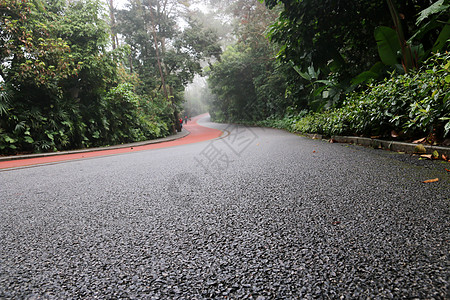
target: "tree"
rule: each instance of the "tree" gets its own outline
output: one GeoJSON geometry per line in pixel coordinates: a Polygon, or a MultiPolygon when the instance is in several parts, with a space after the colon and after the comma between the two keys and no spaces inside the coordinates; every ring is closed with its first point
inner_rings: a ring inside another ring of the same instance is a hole
{"type": "Polygon", "coordinates": [[[169,99],[174,111],[174,125],[178,125],[177,121],[182,99],[182,93],[186,85],[193,80],[195,74],[201,73],[200,62],[208,57],[220,55],[220,48],[217,37],[213,31],[203,28],[202,24],[189,17],[187,6],[182,4],[178,1],[138,1],[132,0],[127,10],[119,11],[118,21],[123,24],[121,33],[125,36],[125,42],[130,45],[133,54],[131,60],[133,69],[137,71],[144,84],[143,90],[149,92],[154,89],[163,90],[169,99]],[[184,19],[187,25],[183,30],[177,26],[176,19],[184,19]]]}
{"type": "Polygon", "coordinates": [[[272,115],[283,116],[288,106],[295,105],[292,101],[293,98],[286,94],[287,85],[289,78],[285,75],[289,73],[275,59],[276,48],[266,39],[265,32],[268,26],[277,17],[277,12],[267,10],[262,4],[252,1],[236,1],[237,8],[235,18],[240,21],[236,23],[236,33],[237,41],[236,45],[228,47],[220,61],[211,66],[209,81],[210,86],[216,97],[212,102],[212,115],[214,119],[223,121],[258,120],[264,119],[272,115]]]}
{"type": "Polygon", "coordinates": [[[70,46],[62,39],[57,37],[55,27],[52,22],[59,16],[45,8],[41,2],[37,1],[32,2],[28,1],[4,0],[0,9],[1,14],[0,61],[0,75],[2,79],[1,86],[3,103],[7,102],[7,108],[2,104],[4,116],[0,119],[0,150],[7,152],[19,149],[28,151],[34,148],[39,151],[53,149],[57,146],[65,147],[69,142],[70,128],[70,117],[67,113],[70,105],[63,101],[63,95],[62,82],[68,78],[77,74],[78,68],[75,60],[70,53],[70,46]]]}
{"type": "MultiPolygon", "coordinates": [[[[334,1],[330,0],[316,1],[308,0],[298,1],[282,0],[266,0],[265,3],[270,9],[282,4],[282,11],[278,19],[271,27],[269,34],[272,41],[280,45],[280,51],[278,57],[282,62],[291,64],[303,79],[297,85],[301,87],[307,85],[311,89],[309,102],[320,101],[324,104],[317,108],[339,106],[344,95],[356,87],[356,83],[378,76],[382,69],[375,65],[379,60],[376,41],[373,37],[374,30],[381,25],[394,26],[387,2],[362,0],[350,1],[334,1]],[[305,74],[312,69],[320,71],[320,76],[308,84],[305,74]],[[328,96],[331,92],[338,96],[331,102],[328,96]],[[373,65],[375,68],[366,73],[373,65]],[[354,78],[360,74],[360,78],[354,78]]],[[[408,0],[410,1],[388,1],[397,8],[400,19],[396,24],[398,30],[401,22],[406,40],[415,30],[415,20],[417,13],[430,5],[429,1],[408,0]]]]}
{"type": "Polygon", "coordinates": [[[47,89],[58,91],[58,83],[63,79],[77,72],[73,57],[69,54],[70,48],[68,44],[63,40],[54,36],[55,28],[48,20],[56,17],[40,6],[38,7],[31,2],[14,0],[5,0],[0,8],[1,16],[0,22],[1,26],[0,37],[0,75],[6,84],[10,84],[18,91],[24,91],[24,85],[30,84],[47,89]]]}
{"type": "Polygon", "coordinates": [[[121,63],[128,49],[120,47],[110,52],[110,30],[104,8],[98,1],[88,0],[72,1],[56,0],[44,2],[38,1],[6,0],[1,3],[0,60],[0,149],[2,153],[52,151],[129,142],[168,135],[167,121],[163,116],[169,113],[155,94],[150,102],[150,95],[137,95],[132,85],[122,81],[139,82],[134,76],[125,76],[121,63]]]}

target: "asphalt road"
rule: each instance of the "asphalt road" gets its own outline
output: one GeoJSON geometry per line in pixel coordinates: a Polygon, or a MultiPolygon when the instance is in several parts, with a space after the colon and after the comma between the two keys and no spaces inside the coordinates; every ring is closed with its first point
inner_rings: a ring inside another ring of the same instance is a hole
{"type": "Polygon", "coordinates": [[[450,169],[449,163],[427,161],[385,151],[308,139],[278,130],[207,124],[230,133],[222,139],[181,146],[72,161],[0,172],[0,299],[176,299],[230,298],[235,299],[345,299],[388,298],[449,299],[449,226],[450,176],[444,169],[450,169]],[[439,182],[422,183],[437,177],[439,182]]]}

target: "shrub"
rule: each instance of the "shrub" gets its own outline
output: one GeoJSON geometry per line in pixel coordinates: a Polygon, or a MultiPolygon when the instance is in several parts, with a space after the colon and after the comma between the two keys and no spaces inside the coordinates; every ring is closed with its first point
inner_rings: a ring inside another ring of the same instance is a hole
{"type": "Polygon", "coordinates": [[[406,137],[410,137],[433,133],[441,137],[449,137],[450,129],[450,103],[449,99],[450,75],[450,53],[443,54],[436,54],[424,63],[424,67],[417,71],[402,75],[393,75],[381,83],[369,85],[366,90],[348,95],[342,108],[335,109],[319,113],[311,113],[297,122],[294,127],[295,131],[321,133],[327,135],[339,135],[348,134],[369,136],[374,135],[387,136],[393,130],[400,132],[406,137]]]}

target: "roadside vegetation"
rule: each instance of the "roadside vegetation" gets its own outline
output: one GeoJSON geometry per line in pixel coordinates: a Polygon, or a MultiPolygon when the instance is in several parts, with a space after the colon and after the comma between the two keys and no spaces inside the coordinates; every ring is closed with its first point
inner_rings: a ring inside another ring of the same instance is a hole
{"type": "Polygon", "coordinates": [[[182,109],[184,87],[201,71],[200,61],[207,61],[221,52],[216,34],[195,21],[195,12],[190,12],[185,2],[155,0],[148,1],[130,0],[126,8],[117,10],[113,0],[104,1],[84,0],[67,1],[63,0],[0,0],[0,154],[43,152],[125,143],[162,137],[175,132],[177,123],[175,121],[182,109]],[[178,26],[177,21],[186,23],[183,27],[178,26]]]}
{"type": "Polygon", "coordinates": [[[413,139],[420,136],[429,135],[432,142],[436,142],[438,138],[448,136],[450,131],[450,65],[449,54],[436,55],[427,60],[419,70],[400,75],[394,75],[382,81],[370,85],[364,90],[349,94],[345,99],[342,107],[328,110],[317,113],[311,113],[291,124],[291,130],[303,132],[312,132],[327,135],[359,135],[385,137],[402,137],[406,139],[413,139]]]}
{"type": "Polygon", "coordinates": [[[287,1],[265,0],[265,4],[247,1],[234,1],[246,9],[235,10],[237,42],[225,50],[221,60],[210,68],[209,84],[215,96],[211,104],[211,114],[214,120],[262,125],[309,133],[320,133],[326,135],[358,135],[409,140],[427,137],[426,141],[437,144],[450,136],[450,102],[449,98],[450,72],[449,48],[450,30],[450,1],[371,1],[361,0],[348,2],[336,1],[287,1]]]}
{"type": "Polygon", "coordinates": [[[388,137],[406,140],[427,137],[427,142],[436,143],[450,138],[449,72],[450,0],[322,1],[298,0],[128,0],[126,7],[118,9],[115,0],[96,1],[92,0],[0,0],[0,155],[55,151],[125,143],[161,137],[176,132],[181,114],[192,116],[208,109],[214,121],[254,124],[327,135],[342,134],[388,137]],[[189,85],[195,78],[199,88],[189,85]]]}

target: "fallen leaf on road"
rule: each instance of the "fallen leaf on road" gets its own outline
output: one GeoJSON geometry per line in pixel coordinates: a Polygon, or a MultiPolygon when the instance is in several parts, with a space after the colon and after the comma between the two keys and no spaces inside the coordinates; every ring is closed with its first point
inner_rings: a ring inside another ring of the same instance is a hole
{"type": "Polygon", "coordinates": [[[313,153],[316,153],[316,151],[313,151],[313,153]]]}
{"type": "Polygon", "coordinates": [[[446,155],[442,154],[442,159],[444,160],[448,160],[448,157],[446,155]]]}
{"type": "Polygon", "coordinates": [[[444,169],[448,172],[450,172],[450,170],[448,169],[444,169]]]}
{"type": "Polygon", "coordinates": [[[424,154],[419,156],[422,158],[430,159],[431,161],[432,157],[432,154],[424,154]]]}
{"type": "Polygon", "coordinates": [[[413,143],[417,144],[420,143],[424,142],[426,139],[426,137],[419,139],[412,142],[413,143]]]}
{"type": "Polygon", "coordinates": [[[440,180],[437,178],[433,179],[431,179],[423,181],[423,183],[430,183],[437,182],[440,180]]]}
{"type": "Polygon", "coordinates": [[[334,143],[337,142],[333,139],[330,139],[329,142],[330,143],[334,143]]]}

